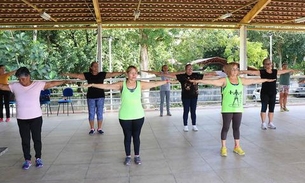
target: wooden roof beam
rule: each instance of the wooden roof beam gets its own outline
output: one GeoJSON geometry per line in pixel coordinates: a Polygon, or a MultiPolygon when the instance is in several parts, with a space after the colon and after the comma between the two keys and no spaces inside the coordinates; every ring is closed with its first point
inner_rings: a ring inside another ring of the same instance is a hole
{"type": "MultiPolygon", "coordinates": [[[[45,13],[43,9],[39,9],[39,8],[32,4],[28,1],[26,0],[22,0],[23,2],[31,7],[37,11],[38,11],[38,12],[40,16],[42,16],[40,15],[45,13]]],[[[55,22],[56,22],[58,21],[50,16],[49,19],[55,22]]]]}
{"type": "Polygon", "coordinates": [[[97,23],[101,23],[102,22],[101,17],[101,15],[99,5],[98,0],[92,0],[94,7],[95,14],[96,18],[96,21],[97,23]]]}
{"type": "Polygon", "coordinates": [[[241,23],[250,23],[264,8],[272,1],[270,0],[259,0],[255,5],[244,17],[240,22],[241,23]]]}

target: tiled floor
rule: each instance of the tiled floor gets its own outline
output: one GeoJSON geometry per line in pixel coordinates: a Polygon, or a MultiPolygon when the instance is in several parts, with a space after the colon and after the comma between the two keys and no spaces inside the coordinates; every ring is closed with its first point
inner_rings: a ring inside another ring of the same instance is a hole
{"type": "Polygon", "coordinates": [[[48,117],[44,116],[43,133],[43,153],[44,167],[39,169],[33,166],[28,170],[22,170],[21,165],[23,161],[19,134],[16,119],[12,119],[10,123],[0,122],[0,147],[8,147],[8,151],[0,157],[0,183],[7,183],[130,183],[155,183],[159,182],[174,183],[191,183],[195,182],[206,183],[258,183],[303,183],[305,179],[305,114],[303,106],[290,106],[290,112],[280,112],[277,105],[274,122],[277,126],[277,130],[267,130],[263,132],[260,128],[259,107],[253,107],[245,108],[241,130],[241,144],[246,153],[244,157],[233,154],[232,150],[233,146],[232,129],[230,129],[228,136],[228,157],[219,156],[220,144],[221,116],[219,107],[198,107],[197,114],[199,132],[182,132],[182,108],[171,109],[173,116],[159,117],[159,111],[147,111],[141,137],[141,149],[142,165],[133,164],[128,167],[123,165],[124,154],[122,130],[118,122],[116,112],[106,112],[104,126],[105,135],[88,136],[88,130],[87,114],[55,115],[48,117]]]}

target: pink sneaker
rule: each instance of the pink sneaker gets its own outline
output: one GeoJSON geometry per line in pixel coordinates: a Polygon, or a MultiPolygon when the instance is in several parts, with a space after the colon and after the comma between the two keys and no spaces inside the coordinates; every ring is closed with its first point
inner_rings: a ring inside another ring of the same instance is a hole
{"type": "Polygon", "coordinates": [[[9,122],[10,122],[10,118],[8,118],[4,121],[9,122]]]}
{"type": "Polygon", "coordinates": [[[0,122],[3,122],[3,118],[0,118],[0,122]]]}

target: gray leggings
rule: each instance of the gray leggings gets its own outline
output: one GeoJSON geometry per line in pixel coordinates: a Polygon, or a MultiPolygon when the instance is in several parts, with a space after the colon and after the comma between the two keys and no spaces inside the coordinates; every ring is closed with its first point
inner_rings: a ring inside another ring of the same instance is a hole
{"type": "Polygon", "coordinates": [[[166,106],[167,114],[170,114],[170,91],[160,91],[160,100],[161,98],[160,103],[160,114],[163,115],[164,97],[165,99],[166,97],[166,106]]]}
{"type": "Polygon", "coordinates": [[[243,113],[222,113],[223,121],[223,126],[221,132],[221,140],[226,140],[230,125],[230,124],[232,120],[233,136],[235,140],[241,139],[240,138],[240,131],[239,129],[241,124],[242,114],[243,113]]]}

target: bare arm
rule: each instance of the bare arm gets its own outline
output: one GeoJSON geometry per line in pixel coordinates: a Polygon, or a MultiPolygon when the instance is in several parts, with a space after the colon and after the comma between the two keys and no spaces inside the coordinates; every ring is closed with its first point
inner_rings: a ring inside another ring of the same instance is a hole
{"type": "MultiPolygon", "coordinates": [[[[170,73],[166,74],[163,74],[164,77],[172,78],[173,79],[177,79],[176,74],[170,73]]],[[[185,72],[184,71],[184,73],[185,73],[185,72]]]]}
{"type": "MultiPolygon", "coordinates": [[[[9,85],[7,84],[0,84],[0,90],[10,91],[9,85]]],[[[2,100],[2,99],[1,98],[1,100],[2,100]]]]}
{"type": "Polygon", "coordinates": [[[226,80],[225,78],[222,78],[218,79],[210,79],[194,80],[189,80],[190,82],[203,84],[208,85],[212,85],[221,87],[226,85],[226,80]]]}
{"type": "Polygon", "coordinates": [[[101,89],[107,89],[111,90],[109,89],[117,90],[121,90],[122,86],[122,83],[124,82],[116,82],[118,83],[108,84],[93,84],[95,83],[83,85],[85,87],[93,87],[101,89]]]}
{"type": "Polygon", "coordinates": [[[63,80],[61,81],[54,81],[46,82],[44,89],[46,89],[61,85],[66,84],[72,82],[68,80],[63,80]]]}
{"type": "Polygon", "coordinates": [[[147,72],[148,73],[155,74],[157,76],[163,76],[167,77],[172,78],[176,78],[177,73],[178,74],[182,74],[186,72],[170,72],[167,74],[162,72],[152,71],[148,71],[142,70],[142,72],[147,72]],[[169,76],[170,74],[170,77],[169,76]]]}
{"type": "Polygon", "coordinates": [[[68,76],[72,78],[77,78],[78,79],[85,80],[85,77],[83,73],[64,73],[61,75],[66,76],[68,76]]]}
{"type": "Polygon", "coordinates": [[[243,74],[255,75],[260,76],[260,71],[255,71],[245,70],[241,70],[240,73],[243,74]]]}
{"type": "Polygon", "coordinates": [[[162,74],[162,72],[152,71],[141,70],[141,72],[145,72],[156,75],[157,76],[161,76],[162,74]]]}
{"type": "Polygon", "coordinates": [[[144,82],[141,81],[141,89],[143,90],[148,89],[159,86],[166,84],[172,81],[166,80],[163,81],[158,81],[144,82]]]}
{"type": "Polygon", "coordinates": [[[263,79],[249,78],[241,78],[242,84],[245,85],[257,84],[267,82],[272,82],[276,80],[277,79],[263,79]]]}
{"type": "Polygon", "coordinates": [[[16,70],[12,71],[5,73],[6,75],[11,76],[15,74],[16,72],[16,70]]]}
{"type": "Polygon", "coordinates": [[[106,74],[106,78],[110,78],[114,77],[119,76],[125,73],[126,72],[107,72],[106,74]]]}
{"type": "Polygon", "coordinates": [[[286,69],[284,70],[278,70],[278,73],[277,74],[279,75],[287,73],[288,73],[292,72],[290,73],[296,72],[292,69],[286,69]]]}

